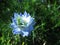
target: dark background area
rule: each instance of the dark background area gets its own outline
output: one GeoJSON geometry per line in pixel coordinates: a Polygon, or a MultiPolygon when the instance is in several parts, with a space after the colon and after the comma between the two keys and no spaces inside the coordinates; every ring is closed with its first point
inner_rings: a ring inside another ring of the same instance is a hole
{"type": "Polygon", "coordinates": [[[60,45],[60,0],[0,0],[0,45],[43,45],[45,42],[46,44],[45,45],[60,45]],[[31,14],[31,17],[32,15],[35,19],[36,23],[34,27],[34,29],[31,33],[30,36],[26,37],[22,37],[21,35],[13,35],[12,33],[12,29],[10,28],[11,20],[13,19],[11,19],[14,13],[14,12],[21,13],[19,12],[24,13],[24,11],[26,11],[31,14]]]}

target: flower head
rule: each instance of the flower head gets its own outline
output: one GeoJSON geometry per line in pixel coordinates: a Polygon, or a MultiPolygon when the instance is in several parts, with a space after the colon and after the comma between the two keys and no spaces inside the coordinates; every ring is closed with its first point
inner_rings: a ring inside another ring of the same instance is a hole
{"type": "Polygon", "coordinates": [[[14,14],[14,18],[13,16],[11,26],[13,29],[12,33],[13,31],[13,34],[21,34],[23,36],[28,36],[29,34],[33,29],[34,23],[35,25],[34,18],[30,16],[30,14],[25,11],[24,14],[20,13],[21,14],[15,13],[14,14]]]}

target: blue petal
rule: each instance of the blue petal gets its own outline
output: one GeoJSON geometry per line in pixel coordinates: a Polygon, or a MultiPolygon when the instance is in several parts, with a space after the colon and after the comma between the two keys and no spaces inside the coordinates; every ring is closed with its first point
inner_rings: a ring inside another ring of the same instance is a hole
{"type": "Polygon", "coordinates": [[[14,18],[18,17],[19,14],[18,13],[14,13],[14,18]]]}
{"type": "Polygon", "coordinates": [[[33,26],[32,25],[28,27],[27,27],[25,31],[29,32],[33,30],[33,26]]]}
{"type": "Polygon", "coordinates": [[[22,30],[23,35],[22,36],[24,37],[29,35],[33,29],[33,26],[30,26],[27,28],[24,29],[26,30],[22,30]]]}
{"type": "Polygon", "coordinates": [[[22,13],[20,13],[20,16],[22,16],[22,13]]]}
{"type": "Polygon", "coordinates": [[[19,28],[15,28],[12,32],[14,33],[12,34],[22,34],[21,30],[19,28]]]}
{"type": "Polygon", "coordinates": [[[31,24],[29,25],[33,25],[31,26],[35,25],[36,22],[35,22],[33,18],[32,17],[30,22],[31,24]]]}
{"type": "Polygon", "coordinates": [[[25,10],[24,15],[27,15],[27,12],[25,10]]]}
{"type": "Polygon", "coordinates": [[[27,34],[25,32],[28,32],[28,36],[29,34],[33,29],[33,26],[30,26],[28,27],[23,30],[22,29],[23,35],[25,33],[26,36],[27,34]]]}
{"type": "Polygon", "coordinates": [[[27,17],[31,15],[29,14],[28,12],[27,17]]]}
{"type": "Polygon", "coordinates": [[[21,35],[24,37],[29,35],[29,32],[26,32],[22,31],[23,34],[21,35]]]}
{"type": "Polygon", "coordinates": [[[18,27],[15,23],[11,23],[11,27],[13,28],[17,28],[18,27]]]}
{"type": "Polygon", "coordinates": [[[12,22],[16,24],[17,24],[17,22],[16,18],[12,18],[12,22]]]}
{"type": "Polygon", "coordinates": [[[28,17],[30,14],[25,11],[24,14],[24,16],[28,17]]]}
{"type": "Polygon", "coordinates": [[[29,26],[29,31],[32,31],[34,29],[33,26],[29,26]]]}

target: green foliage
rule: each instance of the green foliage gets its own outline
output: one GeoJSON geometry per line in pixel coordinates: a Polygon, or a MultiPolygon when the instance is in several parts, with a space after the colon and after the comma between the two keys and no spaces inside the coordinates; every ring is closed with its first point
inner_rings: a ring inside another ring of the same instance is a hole
{"type": "Polygon", "coordinates": [[[60,45],[60,0],[1,0],[0,3],[0,45],[43,45],[45,41],[46,45],[60,45]],[[33,16],[34,17],[36,22],[34,30],[31,32],[30,36],[26,37],[22,37],[21,35],[13,35],[12,33],[12,29],[10,27],[11,19],[13,15],[14,12],[18,12],[18,13],[22,12],[22,14],[25,10],[31,14],[31,16],[33,16]]]}

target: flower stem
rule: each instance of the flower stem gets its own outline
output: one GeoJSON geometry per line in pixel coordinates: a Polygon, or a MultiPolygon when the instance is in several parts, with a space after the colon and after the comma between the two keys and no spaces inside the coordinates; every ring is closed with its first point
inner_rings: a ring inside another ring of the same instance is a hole
{"type": "Polygon", "coordinates": [[[32,31],[33,35],[33,39],[32,37],[33,41],[33,45],[34,45],[34,31],[32,31]]]}

